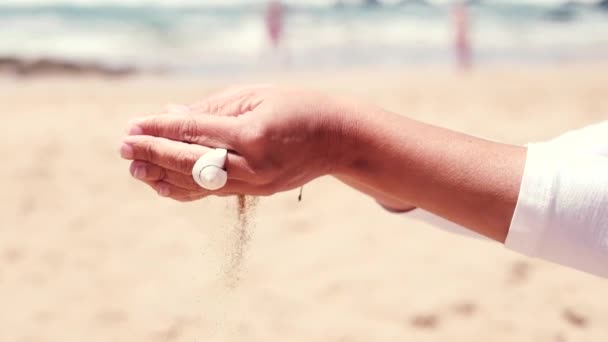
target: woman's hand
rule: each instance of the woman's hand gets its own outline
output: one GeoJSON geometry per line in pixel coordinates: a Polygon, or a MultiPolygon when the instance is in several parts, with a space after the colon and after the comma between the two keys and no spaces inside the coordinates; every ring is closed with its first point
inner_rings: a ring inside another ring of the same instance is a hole
{"type": "Polygon", "coordinates": [[[134,161],[131,167],[133,175],[152,186],[160,194],[181,201],[191,201],[210,195],[268,195],[296,188],[320,176],[332,175],[353,187],[375,198],[385,207],[399,211],[419,207],[501,242],[505,241],[517,200],[526,158],[526,148],[492,142],[406,118],[371,106],[304,91],[263,86],[234,89],[192,106],[173,108],[176,113],[148,117],[134,121],[121,149],[122,157],[134,161]],[[226,166],[229,179],[226,187],[216,192],[204,191],[192,180],[191,171],[196,161],[211,148],[224,148],[230,151],[226,166]]]}
{"type": "Polygon", "coordinates": [[[352,103],[311,92],[264,86],[231,89],[192,106],[173,106],[167,109],[171,113],[137,119],[131,123],[130,134],[124,141],[121,151],[122,158],[133,160],[131,167],[132,175],[150,185],[161,195],[181,201],[189,201],[199,199],[211,194],[220,196],[237,194],[268,195],[296,188],[320,176],[339,173],[357,158],[355,138],[357,127],[358,107],[352,103]],[[192,179],[191,170],[198,158],[211,148],[225,148],[230,151],[226,166],[229,177],[228,184],[222,189],[212,193],[201,188],[192,179]]]}

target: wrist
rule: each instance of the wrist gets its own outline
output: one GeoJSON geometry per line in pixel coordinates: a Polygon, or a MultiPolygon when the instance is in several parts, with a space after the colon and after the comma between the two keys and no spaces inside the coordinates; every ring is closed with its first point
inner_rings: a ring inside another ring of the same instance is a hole
{"type": "Polygon", "coordinates": [[[372,197],[385,209],[392,212],[402,213],[410,211],[416,208],[412,203],[395,192],[395,187],[388,182],[391,175],[386,170],[399,170],[398,165],[390,166],[393,161],[395,149],[395,144],[390,145],[389,141],[396,141],[390,137],[395,135],[392,127],[404,127],[400,121],[404,118],[396,114],[388,112],[372,106],[352,105],[337,116],[341,129],[338,135],[339,147],[335,159],[337,163],[331,175],[353,188],[372,197]]]}
{"type": "Polygon", "coordinates": [[[390,142],[395,142],[394,127],[403,127],[398,121],[404,118],[376,107],[364,105],[354,105],[342,118],[342,128],[340,136],[340,151],[341,157],[333,176],[345,176],[363,183],[369,183],[372,179],[384,176],[388,164],[392,163],[396,146],[390,142]]]}
{"type": "Polygon", "coordinates": [[[329,148],[332,152],[331,158],[334,165],[330,175],[340,178],[345,177],[353,179],[359,178],[361,169],[371,165],[374,153],[374,139],[372,136],[376,134],[376,120],[383,120],[378,114],[382,111],[379,109],[355,103],[349,103],[338,106],[338,110],[332,115],[337,131],[332,133],[329,140],[329,148]]]}

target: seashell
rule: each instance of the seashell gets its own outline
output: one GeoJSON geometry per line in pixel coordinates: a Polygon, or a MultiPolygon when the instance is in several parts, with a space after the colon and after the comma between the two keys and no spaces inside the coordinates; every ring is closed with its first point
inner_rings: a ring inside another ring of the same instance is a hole
{"type": "Polygon", "coordinates": [[[198,185],[207,190],[214,191],[221,189],[226,185],[228,178],[227,172],[224,168],[227,157],[227,149],[215,149],[201,156],[192,169],[192,174],[193,178],[198,185]]]}

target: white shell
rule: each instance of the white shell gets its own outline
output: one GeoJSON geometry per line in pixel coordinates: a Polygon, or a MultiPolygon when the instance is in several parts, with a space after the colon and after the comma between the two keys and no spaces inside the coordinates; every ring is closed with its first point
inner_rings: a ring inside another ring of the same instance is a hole
{"type": "Polygon", "coordinates": [[[226,185],[228,178],[227,172],[223,169],[227,158],[227,149],[215,149],[203,155],[195,164],[192,170],[192,174],[193,178],[198,185],[207,190],[214,191],[221,189],[226,185]]]}

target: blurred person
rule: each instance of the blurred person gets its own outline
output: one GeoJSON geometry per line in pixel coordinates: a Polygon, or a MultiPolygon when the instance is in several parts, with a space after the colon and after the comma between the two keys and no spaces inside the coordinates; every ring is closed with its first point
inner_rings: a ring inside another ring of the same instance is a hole
{"type": "Polygon", "coordinates": [[[278,67],[283,67],[287,65],[289,61],[288,55],[285,42],[285,6],[279,1],[273,1],[268,1],[265,14],[265,22],[266,30],[271,47],[270,52],[270,56],[266,55],[261,56],[263,63],[270,63],[271,68],[278,67]]]}
{"type": "Polygon", "coordinates": [[[553,141],[517,146],[490,141],[413,120],[368,104],[307,91],[264,86],[253,86],[232,89],[193,105],[180,107],[178,112],[141,118],[133,121],[120,149],[121,157],[133,161],[129,172],[161,195],[180,201],[194,201],[211,195],[226,196],[239,194],[266,196],[297,188],[321,176],[330,175],[351,187],[374,198],[380,205],[392,212],[423,220],[453,231],[466,232],[500,242],[510,249],[529,256],[540,258],[608,278],[608,121],[581,130],[568,133],[553,141]],[[194,163],[213,148],[226,148],[229,152],[225,169],[228,175],[228,185],[216,191],[203,190],[192,178],[194,163]]]}
{"type": "Polygon", "coordinates": [[[458,1],[453,4],[452,12],[454,31],[454,46],[457,63],[460,69],[467,70],[472,67],[472,51],[469,32],[470,28],[470,20],[467,5],[464,1],[458,1]]]}
{"type": "Polygon", "coordinates": [[[281,43],[283,38],[284,12],[284,8],[280,1],[269,1],[267,5],[265,19],[268,36],[272,45],[274,49],[278,49],[281,43]]]}

